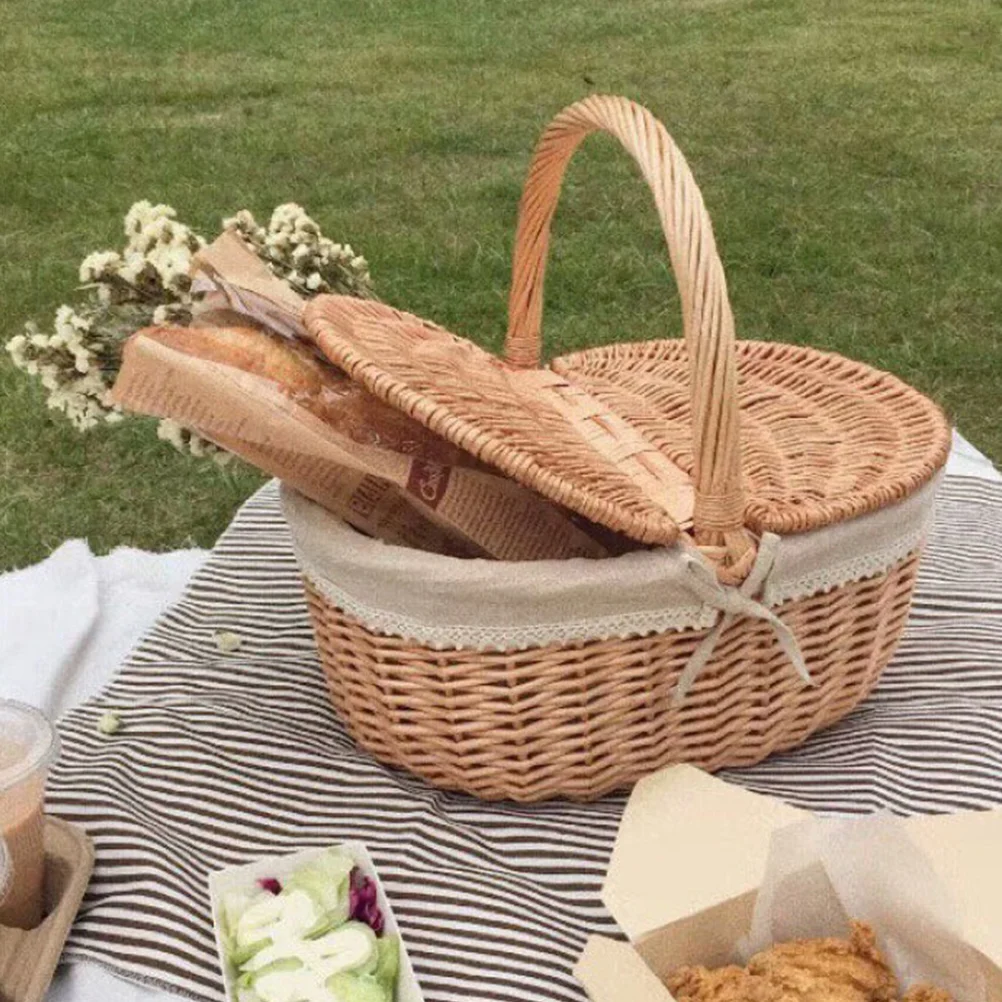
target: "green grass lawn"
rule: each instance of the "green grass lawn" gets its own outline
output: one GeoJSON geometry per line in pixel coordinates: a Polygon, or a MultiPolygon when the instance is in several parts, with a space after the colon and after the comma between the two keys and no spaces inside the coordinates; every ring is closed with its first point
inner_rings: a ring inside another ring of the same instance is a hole
{"type": "MultiPolygon", "coordinates": [[[[516,204],[531,147],[550,114],[592,91],[624,93],[648,105],[664,121],[689,158],[715,222],[741,336],[807,343],[840,351],[895,372],[940,400],[966,435],[996,460],[1002,459],[1002,336],[1002,4],[956,0],[624,0],[466,0],[299,0],[153,0],[10,0],[0,5],[0,246],[4,341],[30,316],[44,321],[68,295],[85,251],[120,245],[121,215],[139,197],[168,202],[207,236],[238,207],[266,215],[277,202],[298,201],[336,238],[366,254],[381,297],[497,347],[502,334],[516,204]]],[[[0,569],[36,561],[67,536],[87,536],[97,551],[125,543],[154,549],[210,543],[261,478],[247,469],[227,472],[175,454],[141,421],[78,436],[5,357],[0,363],[0,569]]],[[[677,304],[650,197],[612,141],[591,140],[572,167],[557,223],[548,285],[547,338],[553,352],[609,340],[674,335],[680,329],[677,304]]]]}

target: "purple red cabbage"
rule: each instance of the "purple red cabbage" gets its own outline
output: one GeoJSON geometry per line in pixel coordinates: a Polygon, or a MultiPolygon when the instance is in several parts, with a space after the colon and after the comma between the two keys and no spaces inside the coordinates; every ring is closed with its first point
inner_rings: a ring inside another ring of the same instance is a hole
{"type": "Polygon", "coordinates": [[[279,895],[282,891],[282,886],[278,879],[273,877],[259,878],[257,884],[264,890],[269,892],[274,895],[279,895]]]}
{"type": "Polygon", "coordinates": [[[349,903],[349,918],[362,922],[369,926],[377,936],[382,934],[384,927],[384,917],[377,903],[377,889],[374,881],[363,875],[360,868],[356,867],[351,871],[350,880],[349,903]]]}

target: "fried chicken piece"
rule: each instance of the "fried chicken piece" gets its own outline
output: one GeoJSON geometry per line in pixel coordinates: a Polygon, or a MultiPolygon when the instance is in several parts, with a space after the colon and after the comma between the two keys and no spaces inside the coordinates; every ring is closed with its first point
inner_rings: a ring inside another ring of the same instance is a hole
{"type": "Polygon", "coordinates": [[[917,984],[908,990],[902,997],[901,1002],[955,1002],[951,994],[946,991],[927,984],[917,984]]]}
{"type": "Polygon", "coordinates": [[[777,945],[754,956],[748,964],[748,972],[764,978],[793,1002],[895,1002],[899,985],[886,960],[878,949],[873,929],[865,923],[853,922],[850,939],[835,938],[795,941],[777,945]]]}
{"type": "Polygon", "coordinates": [[[787,1002],[783,992],[765,978],[751,974],[742,968],[733,966],[711,970],[701,966],[684,966],[673,971],[666,981],[666,986],[678,1002],[787,1002]]]}

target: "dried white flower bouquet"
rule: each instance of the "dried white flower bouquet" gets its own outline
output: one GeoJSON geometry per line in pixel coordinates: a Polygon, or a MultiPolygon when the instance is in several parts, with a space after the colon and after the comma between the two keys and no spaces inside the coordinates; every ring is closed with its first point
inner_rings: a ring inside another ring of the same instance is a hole
{"type": "MultiPolygon", "coordinates": [[[[58,307],[52,332],[44,334],[34,322],[8,342],[7,349],[17,367],[41,381],[48,393],[48,406],[63,413],[81,431],[126,417],[108,396],[120,368],[123,342],[137,329],[154,324],[189,324],[194,303],[189,273],[192,256],[206,241],[178,219],[173,208],[140,200],[131,207],[124,219],[126,243],[122,251],[98,251],[87,256],[80,265],[79,303],[58,307]]],[[[247,209],[223,221],[223,229],[236,231],[274,273],[304,298],[330,292],[367,298],[373,296],[367,262],[347,245],[337,244],[323,235],[318,224],[299,206],[291,203],[276,207],[267,226],[261,226],[247,209]]],[[[158,425],[158,435],[181,450],[225,461],[230,456],[166,418],[158,425]]]]}

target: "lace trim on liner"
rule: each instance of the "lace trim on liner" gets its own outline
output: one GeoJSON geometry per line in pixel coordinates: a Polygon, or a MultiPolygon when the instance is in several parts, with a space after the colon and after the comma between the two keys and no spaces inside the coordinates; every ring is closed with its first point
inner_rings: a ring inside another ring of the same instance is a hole
{"type": "Polygon", "coordinates": [[[767,581],[763,591],[762,601],[767,607],[774,608],[786,602],[801,599],[828,592],[848,584],[884,574],[897,564],[921,549],[927,534],[927,526],[922,526],[884,546],[841,562],[820,567],[811,572],[787,581],[774,578],[767,581]]]}
{"type": "Polygon", "coordinates": [[[664,632],[679,632],[690,629],[703,630],[711,628],[720,614],[712,607],[699,603],[651,612],[625,613],[604,617],[520,626],[487,626],[463,624],[430,625],[399,613],[373,607],[357,600],[326,578],[297,548],[297,556],[303,573],[313,587],[336,607],[357,620],[374,633],[415,641],[435,650],[466,649],[501,652],[541,647],[556,643],[569,644],[599,640],[622,639],[664,632]]]}
{"type": "MultiPolygon", "coordinates": [[[[554,644],[575,644],[689,630],[704,631],[716,625],[720,611],[693,596],[693,602],[681,602],[654,610],[625,611],[587,617],[518,624],[429,623],[396,610],[361,601],[331,579],[306,553],[307,545],[300,545],[294,519],[290,519],[296,555],[304,575],[326,600],[360,622],[373,633],[405,639],[438,650],[461,649],[500,652],[542,647],[554,644]]],[[[932,505],[928,506],[919,524],[886,543],[839,561],[787,576],[782,571],[782,545],[797,547],[797,536],[782,541],[778,560],[762,589],[761,603],[772,610],[790,601],[825,593],[853,582],[879,576],[920,549],[932,519],[932,505]]]]}
{"type": "MultiPolygon", "coordinates": [[[[324,577],[302,553],[297,554],[304,576],[331,603],[375,633],[414,641],[435,650],[468,649],[499,652],[543,647],[556,643],[568,644],[643,636],[657,633],[709,629],[717,622],[719,612],[706,604],[685,605],[653,612],[624,613],[613,616],[520,626],[483,626],[464,624],[429,625],[399,613],[373,607],[357,600],[324,577]]],[[[773,608],[785,602],[831,591],[851,582],[880,575],[917,550],[922,544],[924,533],[918,532],[874,554],[817,571],[812,574],[767,590],[765,605],[773,608]]]]}

